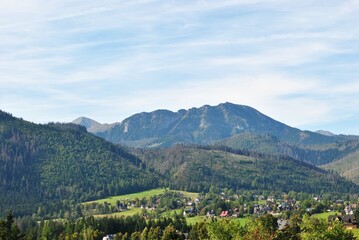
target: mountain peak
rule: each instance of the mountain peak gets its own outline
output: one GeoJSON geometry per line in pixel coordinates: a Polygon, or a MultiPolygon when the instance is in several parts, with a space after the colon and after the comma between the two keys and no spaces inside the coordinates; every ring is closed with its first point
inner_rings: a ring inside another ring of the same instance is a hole
{"type": "Polygon", "coordinates": [[[316,132],[316,133],[326,136],[335,136],[337,135],[329,131],[323,130],[319,130],[317,131],[316,132]]]}
{"type": "Polygon", "coordinates": [[[97,135],[102,137],[111,142],[118,143],[123,143],[138,147],[159,146],[164,147],[179,143],[207,144],[216,142],[244,132],[248,132],[261,135],[269,134],[276,137],[280,140],[290,143],[296,143],[307,144],[313,142],[329,142],[333,140],[329,137],[313,132],[304,132],[298,129],[288,126],[265,115],[253,108],[248,106],[225,102],[216,106],[204,105],[198,108],[194,107],[186,110],[182,109],[175,112],[164,110],[157,110],[152,112],[140,113],[134,115],[127,118],[106,131],[98,132],[97,135]]]}
{"type": "Polygon", "coordinates": [[[72,121],[72,123],[84,126],[85,127],[87,128],[85,129],[91,129],[89,128],[97,127],[101,125],[100,123],[92,119],[85,117],[81,116],[83,117],[80,117],[72,121]]]}
{"type": "Polygon", "coordinates": [[[119,123],[107,124],[102,124],[92,119],[85,117],[80,117],[70,122],[76,124],[83,126],[88,130],[86,131],[93,133],[104,132],[108,130],[119,123]]]}

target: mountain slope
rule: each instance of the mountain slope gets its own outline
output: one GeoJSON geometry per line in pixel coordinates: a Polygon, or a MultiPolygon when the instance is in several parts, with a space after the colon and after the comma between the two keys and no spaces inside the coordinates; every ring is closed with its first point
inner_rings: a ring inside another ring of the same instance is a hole
{"type": "Polygon", "coordinates": [[[322,166],[320,166],[324,169],[328,170],[332,170],[339,173],[343,176],[349,179],[357,184],[359,184],[359,150],[353,152],[338,160],[322,166]]]}
{"type": "Polygon", "coordinates": [[[261,135],[245,132],[217,142],[214,144],[227,146],[236,149],[242,149],[260,152],[263,153],[286,155],[296,159],[308,162],[315,165],[323,165],[340,159],[358,150],[359,150],[359,141],[353,137],[339,136],[335,137],[336,141],[332,143],[310,145],[296,144],[292,144],[280,141],[275,137],[267,134],[265,135],[261,135]]]}
{"type": "Polygon", "coordinates": [[[145,169],[145,165],[136,157],[116,146],[109,143],[104,140],[86,132],[85,128],[72,124],[56,124],[38,125],[15,118],[8,114],[0,111],[0,208],[3,212],[10,207],[17,213],[32,213],[42,203],[68,200],[81,201],[105,196],[137,191],[158,186],[161,178],[158,174],[151,173],[145,169]]]}
{"type": "Polygon", "coordinates": [[[359,190],[358,186],[342,178],[335,174],[332,174],[307,163],[288,157],[258,153],[251,151],[247,151],[233,150],[227,147],[216,147],[186,146],[179,145],[166,149],[138,149],[134,150],[134,154],[144,160],[146,164],[170,178],[172,187],[184,189],[190,191],[198,191],[207,190],[212,186],[239,189],[254,189],[280,191],[327,192],[354,192],[359,190]]]}
{"type": "Polygon", "coordinates": [[[224,103],[217,106],[210,106],[206,105],[199,108],[192,108],[188,110],[180,110],[177,112],[173,112],[166,110],[158,110],[153,112],[136,114],[111,127],[110,129],[102,132],[96,132],[95,134],[106,139],[114,143],[124,143],[131,146],[142,147],[164,147],[173,145],[177,143],[185,143],[206,144],[216,142],[240,133],[247,132],[258,134],[268,134],[276,137],[281,141],[298,144],[314,144],[331,143],[335,141],[334,137],[324,135],[308,131],[304,131],[288,126],[273,119],[248,106],[238,105],[230,103],[224,103]]]}

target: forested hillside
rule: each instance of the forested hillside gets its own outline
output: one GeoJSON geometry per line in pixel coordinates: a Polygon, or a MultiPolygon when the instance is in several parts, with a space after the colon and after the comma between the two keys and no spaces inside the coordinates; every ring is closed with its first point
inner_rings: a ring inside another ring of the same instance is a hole
{"type": "MultiPolygon", "coordinates": [[[[74,203],[108,196],[134,192],[157,187],[167,187],[198,192],[209,190],[211,186],[223,188],[308,192],[314,193],[323,192],[359,192],[359,187],[335,174],[318,168],[304,161],[297,160],[291,157],[275,154],[282,145],[268,145],[267,149],[262,152],[258,151],[233,149],[227,146],[215,146],[179,145],[166,149],[133,149],[116,146],[92,134],[88,133],[84,127],[73,124],[52,123],[43,125],[31,123],[14,117],[4,112],[0,112],[0,205],[3,215],[7,209],[12,208],[16,215],[30,214],[36,211],[41,211],[40,207],[44,205],[61,209],[61,204],[65,201],[74,203]]],[[[269,142],[276,142],[274,137],[267,137],[269,142]]],[[[347,151],[344,146],[341,151],[347,151]]],[[[264,146],[262,141],[259,145],[264,146]]]]}
{"type": "Polygon", "coordinates": [[[243,149],[255,151],[263,153],[287,155],[293,158],[307,162],[318,166],[319,165],[327,164],[340,159],[354,152],[359,150],[359,142],[357,138],[348,136],[337,136],[336,141],[332,143],[307,145],[299,144],[292,144],[280,141],[278,138],[268,134],[260,135],[247,132],[232,136],[232,137],[216,142],[217,145],[224,145],[236,149],[243,149]]]}
{"type": "Polygon", "coordinates": [[[177,146],[167,149],[158,149],[146,150],[140,149],[134,150],[137,155],[146,162],[147,165],[152,167],[171,179],[171,187],[178,188],[190,191],[206,191],[212,186],[222,188],[274,190],[278,191],[329,192],[357,192],[359,188],[358,186],[340,177],[336,174],[325,171],[303,161],[296,160],[292,158],[278,155],[265,154],[249,151],[234,150],[227,147],[177,146]]]}
{"type": "Polygon", "coordinates": [[[323,131],[316,132],[306,131],[291,127],[273,119],[248,106],[238,105],[230,103],[224,103],[217,106],[206,105],[199,108],[193,108],[176,112],[165,110],[158,110],[151,112],[142,112],[129,117],[119,123],[109,124],[101,124],[93,120],[82,117],[72,122],[85,126],[87,130],[111,142],[133,147],[156,148],[166,148],[179,144],[224,145],[236,149],[244,149],[264,153],[286,155],[318,166],[338,160],[354,152],[359,150],[359,136],[336,135],[323,131]]]}
{"type": "Polygon", "coordinates": [[[83,201],[110,195],[134,192],[159,186],[162,177],[146,170],[146,166],[136,157],[126,152],[121,148],[111,144],[100,138],[86,132],[85,128],[72,124],[60,124],[54,123],[43,125],[34,124],[13,117],[9,114],[0,111],[0,208],[3,214],[10,206],[16,214],[33,213],[41,203],[52,204],[65,200],[83,201]]]}
{"type": "Polygon", "coordinates": [[[325,169],[335,171],[339,173],[343,176],[351,180],[357,184],[359,184],[359,150],[345,156],[338,160],[322,166],[321,167],[325,169]]]}

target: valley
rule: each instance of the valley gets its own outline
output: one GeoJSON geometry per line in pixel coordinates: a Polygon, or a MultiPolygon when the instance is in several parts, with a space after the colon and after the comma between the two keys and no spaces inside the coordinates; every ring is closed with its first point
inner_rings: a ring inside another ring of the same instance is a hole
{"type": "MultiPolygon", "coordinates": [[[[226,103],[216,106],[207,106],[174,112],[163,110],[136,114],[118,123],[103,125],[91,119],[80,118],[72,123],[35,124],[0,111],[0,194],[1,215],[6,216],[11,211],[20,229],[28,234],[33,231],[41,232],[45,229],[66,228],[58,220],[77,225],[84,220],[90,225],[96,240],[102,235],[111,233],[108,222],[101,229],[92,224],[109,221],[133,221],[142,226],[122,228],[121,234],[142,234],[146,221],[154,221],[153,226],[160,224],[161,235],[173,225],[184,233],[205,231],[209,235],[216,223],[210,223],[209,219],[214,218],[218,223],[231,226],[244,234],[251,234],[250,226],[257,226],[262,221],[297,221],[295,216],[300,216],[300,224],[305,224],[306,216],[325,218],[320,215],[328,211],[338,211],[340,216],[349,205],[356,211],[358,202],[359,188],[356,171],[358,161],[359,137],[304,131],[288,126],[270,118],[247,106],[226,103]],[[36,226],[41,221],[58,222],[51,225],[36,226]]],[[[276,224],[276,235],[285,233],[276,224]]]]}

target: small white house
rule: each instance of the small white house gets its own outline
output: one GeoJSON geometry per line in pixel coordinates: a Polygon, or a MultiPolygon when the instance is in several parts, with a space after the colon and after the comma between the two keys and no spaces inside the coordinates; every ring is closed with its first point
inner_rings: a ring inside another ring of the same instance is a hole
{"type": "Polygon", "coordinates": [[[102,240],[113,240],[115,236],[114,234],[109,234],[104,237],[103,238],[102,240]]]}

